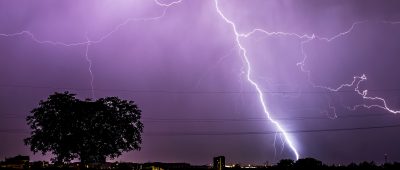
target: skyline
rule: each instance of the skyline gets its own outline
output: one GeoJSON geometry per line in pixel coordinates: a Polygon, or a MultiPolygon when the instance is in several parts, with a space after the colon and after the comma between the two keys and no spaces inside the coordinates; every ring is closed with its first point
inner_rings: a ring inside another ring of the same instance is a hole
{"type": "MultiPolygon", "coordinates": [[[[97,98],[105,96],[119,96],[136,102],[143,111],[144,132],[143,151],[124,154],[120,160],[144,160],[149,159],[169,162],[176,160],[197,163],[216,155],[224,155],[238,161],[259,163],[268,160],[272,162],[285,158],[315,157],[326,162],[345,162],[361,160],[380,160],[385,153],[395,160],[400,159],[396,143],[400,141],[395,135],[400,123],[398,118],[399,102],[397,56],[400,52],[397,45],[400,37],[400,12],[395,11],[400,4],[394,0],[381,3],[374,1],[337,1],[333,3],[310,0],[303,3],[291,1],[255,1],[250,3],[242,1],[179,1],[134,1],[113,3],[102,1],[96,4],[92,1],[75,3],[64,1],[53,3],[46,1],[32,3],[2,2],[5,8],[0,16],[0,23],[12,23],[0,25],[1,69],[1,117],[0,134],[7,144],[14,145],[17,149],[0,146],[1,157],[12,154],[17,151],[31,154],[24,145],[16,142],[25,135],[28,128],[23,118],[42,99],[55,90],[70,90],[82,98],[97,98]]],[[[33,159],[40,159],[41,155],[34,155],[33,159]]]]}

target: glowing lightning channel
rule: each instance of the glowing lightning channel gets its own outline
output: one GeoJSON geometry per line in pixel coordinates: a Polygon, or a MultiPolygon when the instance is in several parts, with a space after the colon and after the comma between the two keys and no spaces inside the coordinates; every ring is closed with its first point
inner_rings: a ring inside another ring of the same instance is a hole
{"type": "MultiPolygon", "coordinates": [[[[232,27],[234,34],[236,43],[242,55],[241,54],[246,69],[245,74],[248,81],[255,89],[257,93],[264,112],[269,120],[275,125],[278,131],[283,137],[296,157],[296,160],[299,159],[299,154],[292,141],[289,135],[281,125],[275,120],[271,116],[266,106],[264,96],[258,84],[251,78],[252,69],[246,48],[241,44],[240,39],[243,38],[247,38],[258,32],[265,34],[268,36],[294,36],[301,40],[300,46],[303,59],[299,62],[297,64],[302,72],[306,73],[309,81],[312,86],[334,92],[340,91],[341,89],[354,87],[354,91],[365,100],[378,101],[382,103],[381,105],[375,104],[369,105],[363,104],[354,106],[352,109],[356,109],[360,107],[370,108],[375,107],[383,109],[395,114],[400,113],[400,110],[394,110],[389,108],[385,99],[380,97],[371,97],[367,95],[368,91],[359,89],[359,84],[367,79],[366,75],[358,76],[354,76],[352,83],[342,84],[338,88],[333,88],[326,86],[318,85],[311,81],[311,71],[304,68],[307,59],[307,55],[304,49],[304,45],[314,40],[324,41],[328,43],[334,40],[351,33],[357,25],[364,23],[368,21],[359,21],[352,24],[350,28],[331,37],[321,37],[314,34],[309,35],[307,34],[301,35],[296,33],[280,32],[269,32],[260,28],[256,28],[249,32],[245,33],[239,33],[234,22],[227,18],[220,9],[219,6],[218,0],[214,0],[216,11],[224,21],[232,27]]],[[[76,46],[86,46],[85,53],[85,58],[89,65],[88,69],[91,76],[91,93],[94,99],[94,88],[93,84],[94,80],[94,76],[92,70],[92,61],[88,55],[90,46],[100,43],[111,36],[116,32],[120,30],[120,28],[127,25],[131,22],[138,21],[152,21],[161,19],[165,16],[169,8],[182,2],[184,0],[178,0],[167,3],[160,2],[160,0],[154,0],[154,3],[159,6],[164,8],[161,14],[153,17],[139,18],[128,18],[123,22],[117,25],[109,32],[101,36],[96,40],[91,40],[86,36],[86,41],[68,43],[57,41],[45,40],[41,40],[28,30],[24,30],[20,32],[8,34],[0,33],[0,36],[6,37],[10,37],[27,35],[35,42],[39,44],[43,44],[58,45],[67,47],[76,46]]],[[[400,24],[400,21],[381,21],[381,23],[388,24],[400,24]]],[[[334,110],[335,108],[329,104],[329,108],[334,110]]],[[[276,142],[276,134],[275,136],[274,143],[276,142]]],[[[282,143],[284,141],[281,136],[282,143]]]]}
{"type": "MultiPolygon", "coordinates": [[[[330,38],[325,37],[321,37],[315,36],[307,39],[307,40],[301,42],[301,52],[303,56],[303,60],[297,64],[300,68],[301,71],[307,74],[309,83],[314,87],[324,89],[333,92],[337,92],[344,88],[354,87],[354,91],[364,99],[364,100],[377,101],[381,103],[381,105],[377,104],[370,104],[372,105],[362,104],[356,105],[350,108],[351,110],[355,110],[360,107],[363,107],[369,109],[374,107],[382,109],[394,114],[400,113],[400,110],[395,110],[390,108],[387,103],[385,99],[381,97],[374,97],[368,96],[368,90],[361,91],[359,88],[360,83],[367,80],[367,76],[364,74],[361,76],[354,76],[352,83],[345,83],[340,85],[336,88],[320,85],[315,84],[311,79],[311,72],[304,68],[307,58],[307,54],[305,53],[304,46],[305,44],[310,42],[315,39],[327,42],[328,43],[336,39],[351,33],[356,26],[364,23],[369,22],[367,20],[363,21],[354,22],[349,29],[334,36],[330,38]]],[[[380,23],[386,24],[390,24],[395,25],[400,23],[399,21],[380,21],[380,23]]],[[[329,108],[335,109],[334,107],[329,104],[329,108]]]]}
{"type": "Polygon", "coordinates": [[[179,0],[168,3],[163,3],[158,0],[154,0],[154,1],[157,5],[165,7],[169,7],[173,5],[181,3],[183,0],[179,0]]]}
{"type": "Polygon", "coordinates": [[[90,41],[88,36],[86,34],[86,38],[88,43],[86,45],[85,55],[85,59],[86,59],[89,65],[88,70],[90,74],[91,78],[90,84],[91,86],[91,95],[93,99],[95,98],[94,87],[93,82],[94,84],[94,75],[92,71],[92,61],[89,57],[88,52],[89,54],[89,46],[91,45],[91,41],[90,41]]]}
{"type": "Polygon", "coordinates": [[[62,42],[58,41],[45,40],[41,40],[35,36],[32,32],[28,30],[24,30],[20,32],[8,34],[0,33],[0,36],[7,37],[11,37],[18,36],[27,35],[35,42],[39,44],[44,44],[57,45],[69,47],[72,46],[77,46],[86,45],[89,43],[93,44],[97,44],[102,42],[116,32],[122,27],[130,23],[130,22],[145,21],[151,21],[158,20],[164,17],[166,14],[169,8],[177,4],[182,2],[184,0],[180,0],[174,1],[170,3],[162,3],[158,1],[160,0],[154,0],[155,4],[161,7],[164,7],[163,11],[158,15],[153,17],[133,18],[128,18],[123,22],[119,24],[115,25],[113,29],[96,40],[91,40],[69,43],[62,42]]]}
{"type": "Polygon", "coordinates": [[[258,84],[251,78],[251,74],[252,70],[251,64],[247,55],[247,51],[245,47],[241,44],[240,39],[241,37],[245,37],[249,35],[250,34],[240,34],[237,29],[235,23],[227,18],[219,8],[218,0],[214,0],[217,13],[220,15],[223,20],[231,26],[234,32],[235,36],[235,40],[241,52],[242,52],[242,56],[244,60],[247,67],[246,77],[250,84],[253,85],[258,94],[259,99],[262,106],[263,110],[267,117],[269,121],[273,123],[275,125],[279,132],[283,134],[284,138],[289,146],[290,148],[293,152],[297,161],[299,158],[299,154],[288,134],[280,124],[271,117],[270,112],[269,112],[265,103],[264,96],[258,84]]]}
{"type": "Polygon", "coordinates": [[[166,15],[169,8],[182,2],[184,0],[180,0],[174,1],[170,3],[162,3],[158,1],[160,0],[154,0],[154,3],[159,6],[164,8],[160,15],[155,16],[153,17],[135,18],[129,18],[127,19],[123,22],[115,26],[114,29],[102,36],[97,40],[91,42],[94,44],[101,43],[101,42],[109,37],[116,32],[122,27],[130,23],[130,22],[147,21],[153,21],[158,20],[162,18],[166,15]]]}
{"type": "Polygon", "coordinates": [[[377,107],[388,111],[394,114],[396,114],[400,113],[400,110],[394,110],[389,108],[385,99],[380,97],[371,97],[367,96],[368,90],[359,91],[359,84],[363,81],[367,80],[367,77],[364,75],[360,76],[362,77],[356,77],[360,79],[357,84],[355,90],[358,94],[362,96],[363,99],[368,100],[376,100],[381,102],[383,104],[381,105],[374,104],[372,105],[368,105],[364,104],[360,105],[357,105],[352,108],[356,109],[358,107],[363,107],[368,108],[377,107]]]}
{"type": "Polygon", "coordinates": [[[301,51],[303,58],[303,60],[297,63],[297,66],[299,66],[301,71],[307,74],[308,78],[308,80],[311,84],[312,86],[330,90],[326,87],[317,85],[311,81],[311,75],[310,77],[311,72],[308,70],[304,69],[305,63],[308,57],[304,49],[304,45],[310,42],[315,39],[316,39],[328,42],[328,43],[336,39],[346,35],[352,32],[356,25],[361,24],[367,22],[367,20],[364,21],[361,21],[355,22],[352,24],[350,28],[345,31],[333,36],[334,37],[329,38],[325,37],[320,37],[313,34],[312,36],[303,35],[301,36],[296,34],[290,33],[290,35],[294,35],[300,38],[306,38],[306,40],[303,40],[300,45],[301,51]]]}
{"type": "Polygon", "coordinates": [[[321,87],[333,92],[337,92],[343,88],[348,87],[354,87],[354,91],[359,95],[365,100],[367,100],[378,101],[382,103],[382,105],[374,104],[370,105],[362,104],[356,105],[351,108],[351,110],[354,110],[360,107],[368,108],[369,109],[374,107],[383,109],[391,113],[395,114],[400,113],[400,110],[396,110],[389,108],[385,99],[381,97],[372,97],[368,96],[368,90],[360,90],[359,87],[360,83],[367,80],[367,76],[364,74],[361,76],[354,76],[352,82],[347,84],[343,84],[336,88],[332,88],[324,86],[321,86],[321,87]]]}
{"type": "Polygon", "coordinates": [[[33,33],[27,30],[23,30],[23,31],[15,33],[8,34],[0,33],[0,36],[7,37],[11,37],[18,36],[27,35],[35,42],[39,44],[43,44],[58,45],[67,47],[76,46],[85,45],[89,42],[86,41],[82,42],[68,43],[56,41],[45,40],[41,40],[36,37],[33,33]]]}
{"type": "Polygon", "coordinates": [[[96,44],[102,43],[103,41],[111,36],[116,32],[122,27],[127,25],[131,22],[146,21],[153,21],[158,20],[164,17],[166,14],[169,8],[173,6],[182,2],[184,0],[179,0],[168,3],[163,3],[158,0],[154,0],[155,4],[161,7],[164,7],[162,12],[158,15],[153,17],[133,18],[128,18],[123,22],[115,26],[112,30],[105,34],[101,36],[96,40],[90,40],[86,32],[86,41],[81,41],[77,42],[69,43],[58,41],[45,40],[41,40],[30,31],[28,30],[22,30],[24,31],[8,34],[0,33],[0,36],[6,37],[10,37],[21,36],[26,35],[30,37],[35,43],[42,44],[57,45],[67,47],[77,46],[81,46],[85,45],[86,46],[85,51],[85,58],[89,65],[88,70],[91,77],[90,85],[91,87],[91,97],[95,99],[94,86],[94,75],[92,69],[92,61],[88,55],[89,51],[89,46],[96,44]]]}

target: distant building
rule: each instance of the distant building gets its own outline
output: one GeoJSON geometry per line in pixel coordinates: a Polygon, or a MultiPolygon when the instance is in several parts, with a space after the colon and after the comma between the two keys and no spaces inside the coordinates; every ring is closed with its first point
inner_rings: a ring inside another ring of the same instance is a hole
{"type": "Polygon", "coordinates": [[[223,170],[225,167],[225,157],[223,156],[217,156],[219,157],[214,157],[213,160],[213,168],[217,170],[223,170]]]}
{"type": "Polygon", "coordinates": [[[16,169],[22,169],[29,166],[30,157],[29,156],[25,156],[19,155],[14,157],[8,158],[7,157],[3,163],[2,163],[1,167],[16,169]]]}

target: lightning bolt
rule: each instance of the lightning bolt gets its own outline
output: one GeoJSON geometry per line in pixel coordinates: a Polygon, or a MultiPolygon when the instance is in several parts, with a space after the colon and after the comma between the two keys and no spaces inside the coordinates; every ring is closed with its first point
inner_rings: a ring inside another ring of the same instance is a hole
{"type": "Polygon", "coordinates": [[[290,34],[293,35],[294,35],[299,38],[306,38],[306,40],[302,41],[301,44],[301,52],[303,56],[303,60],[297,63],[297,66],[299,66],[302,72],[306,73],[308,77],[308,79],[312,86],[330,90],[329,88],[322,86],[318,85],[311,81],[311,73],[310,71],[305,69],[304,67],[308,56],[307,56],[305,51],[304,49],[304,45],[316,39],[328,42],[328,43],[336,39],[346,35],[352,32],[356,25],[361,24],[367,22],[366,20],[364,21],[360,21],[353,23],[349,29],[345,31],[335,35],[333,37],[329,38],[325,37],[321,37],[317,36],[314,34],[312,36],[304,35],[290,34]]]}
{"type": "Polygon", "coordinates": [[[238,32],[237,28],[235,23],[226,17],[220,9],[219,6],[218,0],[214,0],[215,4],[215,8],[217,12],[225,22],[231,26],[234,33],[234,37],[239,49],[240,50],[247,69],[246,74],[247,79],[250,84],[254,87],[258,94],[259,100],[261,104],[263,110],[267,117],[269,121],[273,123],[279,132],[282,133],[285,140],[294,154],[297,161],[299,158],[299,154],[291,139],[289,135],[286,131],[280,124],[280,123],[273,119],[265,103],[265,101],[263,93],[261,89],[257,83],[251,78],[252,70],[251,64],[247,55],[247,49],[241,44],[240,39],[240,38],[244,37],[248,37],[252,33],[246,34],[242,34],[238,32]]]}
{"type": "Polygon", "coordinates": [[[357,77],[359,80],[354,90],[360,95],[361,95],[363,99],[367,100],[378,101],[382,103],[382,105],[375,104],[371,105],[361,104],[363,105],[357,105],[352,108],[356,109],[357,107],[361,107],[370,108],[375,107],[383,109],[388,111],[394,114],[400,113],[400,110],[396,110],[389,108],[385,99],[381,97],[373,97],[367,96],[368,94],[368,90],[362,90],[364,91],[359,90],[359,85],[362,81],[366,81],[367,79],[368,78],[364,75],[360,76],[362,77],[357,77]]]}
{"type": "Polygon", "coordinates": [[[96,40],[90,40],[86,32],[85,37],[87,41],[82,41],[70,43],[63,42],[57,41],[45,40],[41,40],[34,34],[28,30],[24,30],[20,32],[8,34],[0,33],[0,36],[6,37],[10,37],[21,36],[25,35],[29,37],[36,43],[40,44],[57,45],[66,47],[79,46],[86,46],[85,51],[85,58],[88,63],[88,69],[91,79],[90,78],[91,96],[93,98],[95,98],[94,79],[94,74],[92,68],[93,64],[88,54],[89,52],[89,46],[101,43],[108,38],[118,31],[124,26],[125,26],[132,22],[145,21],[154,21],[163,18],[166,14],[169,8],[173,6],[182,2],[182,0],[173,1],[169,3],[163,3],[158,0],[154,0],[155,4],[163,8],[161,14],[152,17],[136,18],[129,18],[125,20],[121,23],[113,27],[113,29],[96,40]]]}
{"type": "Polygon", "coordinates": [[[154,0],[155,3],[160,6],[166,7],[170,7],[170,6],[178,4],[182,2],[182,0],[173,1],[169,3],[163,3],[158,0],[154,0]]]}
{"type": "Polygon", "coordinates": [[[58,45],[67,47],[76,46],[86,45],[88,42],[86,41],[82,42],[68,43],[56,41],[45,40],[41,40],[38,38],[31,32],[27,30],[23,30],[23,31],[16,33],[7,34],[1,33],[0,36],[7,37],[21,36],[26,35],[30,37],[35,43],[42,44],[58,45]]]}
{"type": "Polygon", "coordinates": [[[391,113],[395,114],[400,113],[400,110],[396,110],[389,108],[385,99],[381,97],[372,97],[368,96],[368,90],[361,90],[360,91],[359,86],[362,82],[367,80],[367,76],[364,74],[361,76],[355,76],[354,75],[353,80],[351,83],[343,84],[336,88],[333,88],[325,86],[320,86],[318,87],[323,88],[333,92],[337,92],[346,87],[354,87],[354,91],[359,95],[365,100],[377,101],[381,103],[381,105],[377,104],[373,104],[369,105],[365,104],[356,105],[352,107],[351,106],[351,110],[354,110],[360,107],[368,108],[369,109],[374,107],[383,109],[391,113]]]}
{"type": "Polygon", "coordinates": [[[95,98],[94,87],[93,82],[94,84],[94,75],[92,69],[92,61],[89,57],[88,52],[89,54],[89,46],[91,45],[91,41],[90,41],[88,36],[87,35],[86,33],[86,39],[88,43],[86,45],[85,57],[89,65],[88,70],[90,74],[91,78],[90,84],[91,88],[91,94],[93,99],[95,98]]]}
{"type": "MultiPolygon", "coordinates": [[[[349,29],[334,36],[330,38],[314,36],[310,37],[306,40],[301,42],[301,52],[303,56],[303,60],[297,64],[302,72],[306,73],[308,78],[309,83],[314,87],[323,89],[327,90],[331,92],[338,92],[344,88],[354,87],[354,91],[364,99],[362,100],[377,101],[382,104],[372,104],[368,105],[366,104],[362,104],[356,105],[352,107],[348,107],[352,110],[355,110],[360,107],[363,107],[368,109],[373,108],[379,108],[391,113],[395,114],[400,113],[400,110],[396,110],[389,107],[386,100],[384,98],[375,96],[375,97],[368,96],[368,90],[361,91],[359,88],[360,83],[367,80],[367,77],[364,73],[360,76],[354,76],[352,82],[348,83],[344,83],[335,88],[330,87],[316,84],[311,79],[311,71],[307,70],[304,68],[307,57],[306,53],[304,49],[304,45],[316,39],[322,41],[329,43],[343,36],[345,36],[351,33],[357,25],[363,24],[370,21],[366,20],[364,21],[360,21],[353,23],[349,29]]],[[[380,23],[387,24],[391,24],[393,25],[400,24],[400,21],[380,21],[380,23]]],[[[329,108],[334,110],[336,116],[335,108],[330,103],[329,108]]]]}
{"type": "MultiPolygon", "coordinates": [[[[272,117],[266,106],[263,94],[258,84],[253,80],[251,76],[252,72],[251,63],[247,54],[247,50],[241,43],[240,38],[247,38],[258,32],[262,33],[268,36],[292,36],[296,37],[301,40],[300,47],[303,60],[297,63],[297,64],[302,72],[306,73],[309,82],[313,87],[317,88],[321,88],[327,90],[331,92],[337,92],[346,87],[354,87],[354,91],[359,95],[365,100],[379,101],[382,104],[376,104],[368,105],[364,104],[353,106],[352,111],[360,107],[370,108],[375,107],[383,109],[391,113],[395,114],[400,113],[400,110],[396,110],[389,108],[385,99],[381,97],[372,97],[368,96],[368,90],[363,91],[359,90],[359,84],[367,79],[364,73],[362,76],[354,76],[352,83],[345,83],[336,88],[332,88],[327,86],[319,85],[315,83],[311,80],[311,71],[307,70],[304,68],[307,57],[304,47],[304,45],[314,40],[324,41],[329,43],[337,39],[347,35],[353,32],[354,28],[359,25],[368,22],[368,20],[354,22],[348,29],[335,35],[331,37],[323,37],[313,34],[310,35],[306,34],[301,35],[296,33],[286,32],[276,31],[278,32],[270,32],[260,28],[256,28],[251,31],[247,33],[240,33],[237,29],[236,24],[231,20],[227,18],[219,7],[218,0],[214,0],[215,4],[215,8],[217,12],[225,22],[231,26],[234,33],[234,38],[238,47],[241,52],[243,59],[247,69],[246,73],[246,77],[249,83],[254,87],[258,94],[259,100],[262,106],[263,110],[267,117],[269,121],[271,121],[282,135],[297,159],[299,159],[299,155],[297,150],[294,145],[289,135],[281,125],[275,120],[272,117]]],[[[333,119],[337,118],[336,108],[329,103],[329,109],[334,112],[334,116],[329,118],[333,119]]],[[[381,23],[390,24],[400,24],[400,21],[381,21],[381,23]]],[[[274,139],[274,145],[276,140],[274,139]]]]}
{"type": "MultiPolygon", "coordinates": [[[[369,21],[361,21],[355,22],[346,30],[331,37],[323,37],[313,34],[301,34],[286,32],[270,32],[260,28],[255,28],[251,31],[246,33],[239,32],[235,23],[235,22],[226,17],[219,5],[219,0],[213,0],[215,5],[214,8],[223,21],[230,25],[233,31],[233,37],[241,55],[243,62],[244,74],[247,80],[254,88],[258,95],[258,99],[267,118],[270,122],[274,124],[282,141],[282,151],[284,146],[285,141],[297,160],[300,156],[290,136],[280,123],[273,118],[266,105],[264,94],[259,85],[252,77],[252,65],[249,58],[247,50],[241,42],[241,39],[250,37],[256,33],[262,33],[268,36],[290,36],[295,37],[301,40],[300,45],[301,54],[303,58],[300,62],[296,63],[300,70],[302,72],[306,74],[309,82],[313,87],[324,89],[331,92],[337,92],[345,88],[354,88],[355,93],[361,96],[363,100],[375,101],[381,104],[361,104],[349,108],[354,110],[360,107],[368,108],[380,108],[395,114],[400,113],[400,110],[395,110],[389,107],[385,99],[381,97],[374,97],[368,96],[368,90],[359,90],[359,84],[367,80],[367,76],[364,74],[360,76],[354,76],[352,81],[349,83],[344,83],[335,88],[316,84],[311,79],[311,71],[305,69],[305,65],[308,58],[304,47],[306,44],[315,40],[324,41],[328,43],[347,35],[354,31],[354,28],[369,21]]],[[[86,33],[86,40],[82,41],[69,43],[57,41],[45,40],[40,39],[27,29],[20,32],[9,34],[0,33],[0,36],[8,37],[21,36],[28,36],[35,42],[39,44],[58,45],[67,47],[78,46],[85,46],[85,58],[88,63],[88,68],[91,78],[90,84],[91,88],[91,94],[93,98],[95,97],[94,88],[94,74],[92,70],[93,63],[89,55],[89,47],[101,43],[125,26],[132,22],[145,21],[154,21],[163,18],[166,14],[170,7],[177,5],[184,0],[178,0],[167,3],[164,3],[159,0],[154,0],[154,3],[158,6],[163,8],[162,12],[157,16],[141,18],[129,18],[116,25],[107,33],[94,40],[90,40],[86,33]]],[[[380,21],[384,24],[400,24],[400,21],[380,21]]],[[[329,103],[329,109],[333,110],[335,113],[334,117],[336,118],[336,108],[329,103]]],[[[274,145],[276,142],[277,133],[275,134],[274,145]]]]}

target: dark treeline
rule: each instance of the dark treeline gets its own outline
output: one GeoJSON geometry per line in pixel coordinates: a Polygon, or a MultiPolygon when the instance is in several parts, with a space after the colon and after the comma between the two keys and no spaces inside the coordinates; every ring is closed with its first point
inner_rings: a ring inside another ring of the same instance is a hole
{"type": "Polygon", "coordinates": [[[334,170],[400,170],[400,163],[396,162],[392,163],[387,163],[380,165],[379,165],[374,162],[367,162],[355,163],[351,163],[347,165],[329,165],[325,164],[318,160],[313,158],[303,158],[305,159],[300,159],[296,161],[295,161],[288,159],[284,159],[282,160],[278,163],[277,164],[270,167],[262,168],[256,168],[259,169],[280,170],[334,170]]]}
{"type": "MultiPolygon", "coordinates": [[[[22,166],[18,167],[10,167],[0,166],[0,170],[22,169],[29,170],[95,170],[101,169],[124,170],[219,170],[209,166],[192,166],[186,163],[147,163],[143,164],[133,163],[117,163],[95,164],[90,164],[77,166],[73,164],[69,164],[57,165],[52,164],[45,166],[40,166],[37,164],[27,163],[22,166]]],[[[288,159],[284,159],[280,161],[275,165],[269,166],[261,166],[249,168],[250,167],[240,167],[240,165],[237,165],[231,168],[224,168],[224,170],[246,169],[259,170],[400,170],[400,163],[398,162],[379,164],[374,163],[376,162],[371,162],[351,163],[347,165],[329,165],[325,164],[318,160],[313,158],[304,158],[296,161],[288,159]]]]}

